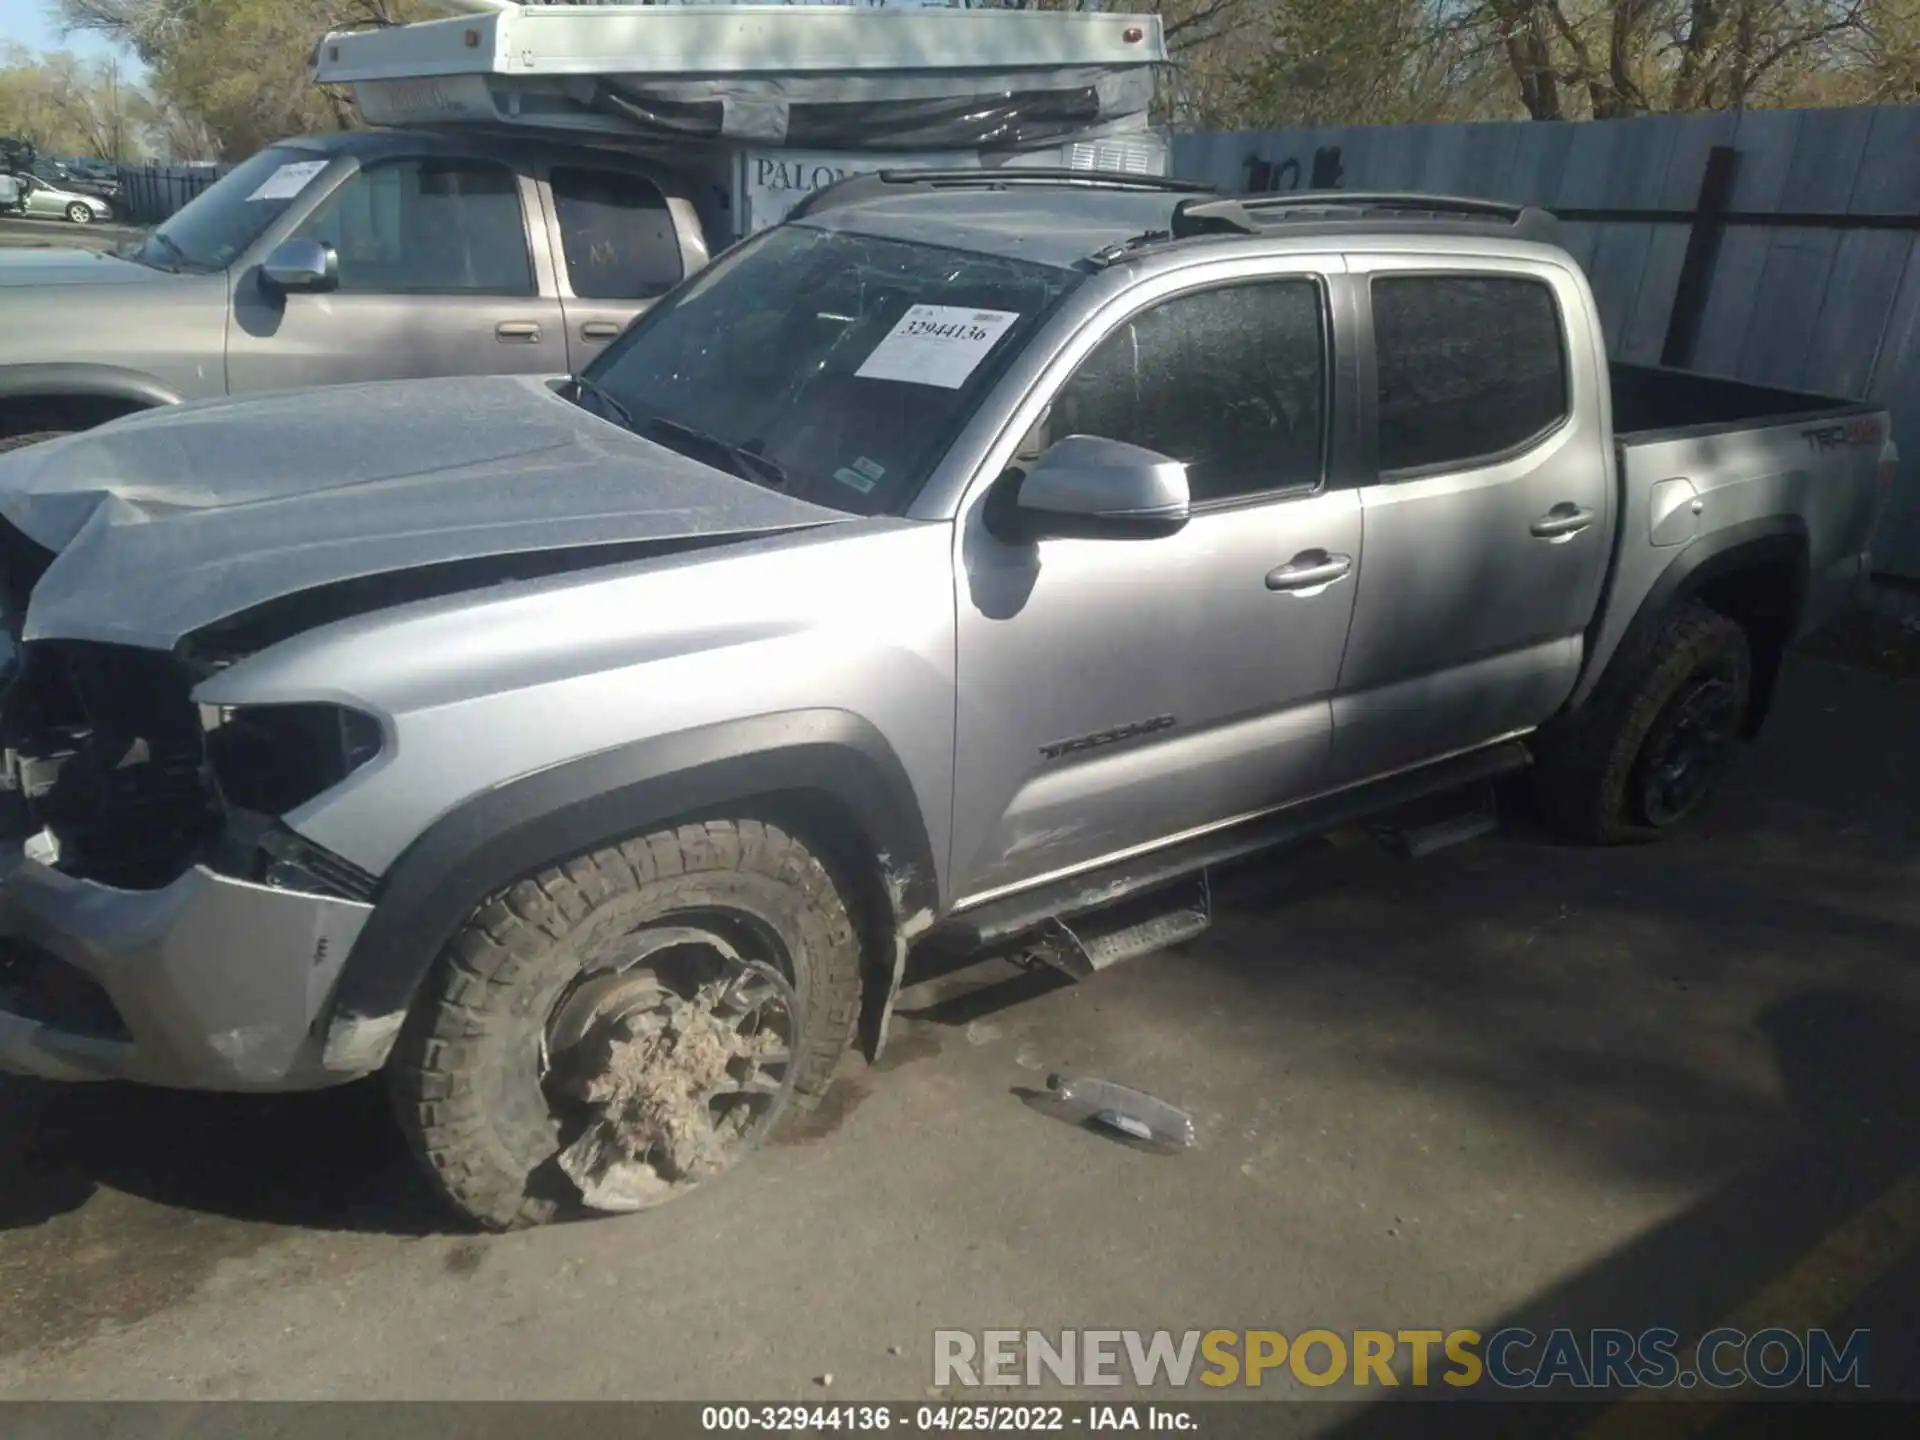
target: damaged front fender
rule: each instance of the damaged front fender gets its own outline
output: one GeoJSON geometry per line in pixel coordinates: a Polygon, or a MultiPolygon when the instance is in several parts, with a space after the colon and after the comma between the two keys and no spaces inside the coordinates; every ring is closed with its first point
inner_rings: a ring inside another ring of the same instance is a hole
{"type": "Polygon", "coordinates": [[[881,1004],[889,1008],[912,939],[931,926],[938,886],[933,852],[910,781],[894,750],[872,725],[845,710],[787,711],[659,737],[549,768],[486,791],[442,817],[409,846],[382,878],[380,903],[342,971],[332,1015],[333,1026],[388,1020],[405,1015],[441,946],[479,902],[514,881],[564,856],[586,853],[689,815],[741,812],[809,793],[822,794],[861,831],[868,853],[885,856],[891,974],[881,1004]]]}

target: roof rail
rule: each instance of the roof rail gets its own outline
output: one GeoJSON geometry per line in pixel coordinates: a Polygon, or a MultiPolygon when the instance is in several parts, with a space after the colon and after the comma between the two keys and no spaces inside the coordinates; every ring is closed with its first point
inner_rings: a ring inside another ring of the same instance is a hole
{"type": "Polygon", "coordinates": [[[1184,201],[1177,205],[1170,225],[1175,239],[1210,234],[1255,234],[1285,221],[1380,220],[1458,222],[1496,230],[1517,239],[1555,240],[1559,223],[1549,211],[1530,205],[1518,205],[1481,198],[1405,192],[1341,191],[1333,190],[1184,201]]]}
{"type": "Polygon", "coordinates": [[[991,168],[884,169],[877,172],[852,175],[809,194],[787,213],[790,220],[835,207],[877,197],[902,188],[1007,190],[1015,188],[1053,186],[1205,196],[1217,195],[1217,188],[1202,183],[1126,172],[1043,167],[1006,166],[991,168]]]}

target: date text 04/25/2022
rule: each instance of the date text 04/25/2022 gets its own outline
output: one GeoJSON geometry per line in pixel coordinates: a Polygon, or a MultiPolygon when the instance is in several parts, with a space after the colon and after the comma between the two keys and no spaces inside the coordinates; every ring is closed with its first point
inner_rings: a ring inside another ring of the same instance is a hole
{"type": "Polygon", "coordinates": [[[816,1433],[827,1431],[882,1433],[894,1430],[927,1434],[1101,1431],[1195,1432],[1200,1426],[1190,1410],[1161,1404],[1003,1405],[941,1404],[914,1405],[860,1404],[834,1405],[722,1405],[702,1407],[700,1428],[706,1432],[765,1433],[816,1433]]]}

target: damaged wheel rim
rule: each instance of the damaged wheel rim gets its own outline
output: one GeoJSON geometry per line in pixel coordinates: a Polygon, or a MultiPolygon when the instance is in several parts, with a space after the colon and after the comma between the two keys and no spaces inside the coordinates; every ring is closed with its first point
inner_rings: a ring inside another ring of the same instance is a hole
{"type": "Polygon", "coordinates": [[[1732,754],[1737,740],[1741,709],[1739,693],[1722,678],[1708,676],[1674,699],[1648,740],[1641,768],[1640,807],[1648,824],[1661,828],[1675,823],[1699,807],[1732,754]]]}
{"type": "Polygon", "coordinates": [[[800,1004],[775,957],[777,945],[719,917],[681,916],[631,937],[619,963],[583,973],[556,1002],[542,1035],[542,1083],[562,1128],[558,1164],[590,1208],[630,1212],[656,1205],[716,1175],[757,1146],[788,1107],[795,1086],[800,1004]]]}

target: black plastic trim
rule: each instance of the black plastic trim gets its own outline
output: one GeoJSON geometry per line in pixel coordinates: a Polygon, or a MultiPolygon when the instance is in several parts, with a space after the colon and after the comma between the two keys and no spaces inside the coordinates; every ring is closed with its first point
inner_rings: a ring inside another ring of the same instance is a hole
{"type": "Polygon", "coordinates": [[[1074,170],[1055,167],[996,166],[966,169],[933,169],[892,168],[849,176],[810,193],[789,211],[787,219],[800,220],[826,211],[899,193],[903,189],[962,189],[996,191],[1018,188],[1057,187],[1187,195],[1208,195],[1217,193],[1211,185],[1172,178],[1095,170],[1074,170]]]}
{"type": "MultiPolygon", "coordinates": [[[[1810,584],[1810,540],[1804,519],[1796,515],[1762,517],[1732,525],[1703,537],[1686,547],[1654,582],[1606,663],[1609,668],[1623,659],[1643,652],[1651,643],[1673,605],[1696,595],[1714,580],[1737,571],[1782,562],[1789,564],[1796,575],[1795,590],[1784,610],[1788,640],[1797,628],[1810,584]]],[[[1766,671],[1755,669],[1746,727],[1749,737],[1757,733],[1771,706],[1778,666],[1766,671]]],[[[1612,601],[1610,592],[1597,613],[1604,618],[1612,601]]],[[[1588,636],[1588,654],[1592,653],[1592,635],[1588,636]]]]}
{"type": "Polygon", "coordinates": [[[0,398],[85,398],[119,400],[154,407],[179,403],[181,398],[138,371],[105,364],[39,363],[0,366],[0,398]]]}
{"type": "Polygon", "coordinates": [[[472,798],[430,826],[384,875],[373,914],[344,964],[334,1003],[335,1018],[371,1018],[407,1009],[439,950],[478,902],[521,876],[674,820],[754,798],[823,793],[847,811],[875,856],[884,854],[901,894],[894,905],[901,916],[936,907],[938,890],[932,849],[911,782],[889,743],[871,724],[847,711],[805,710],[765,716],[634,743],[535,773],[472,798]]]}

